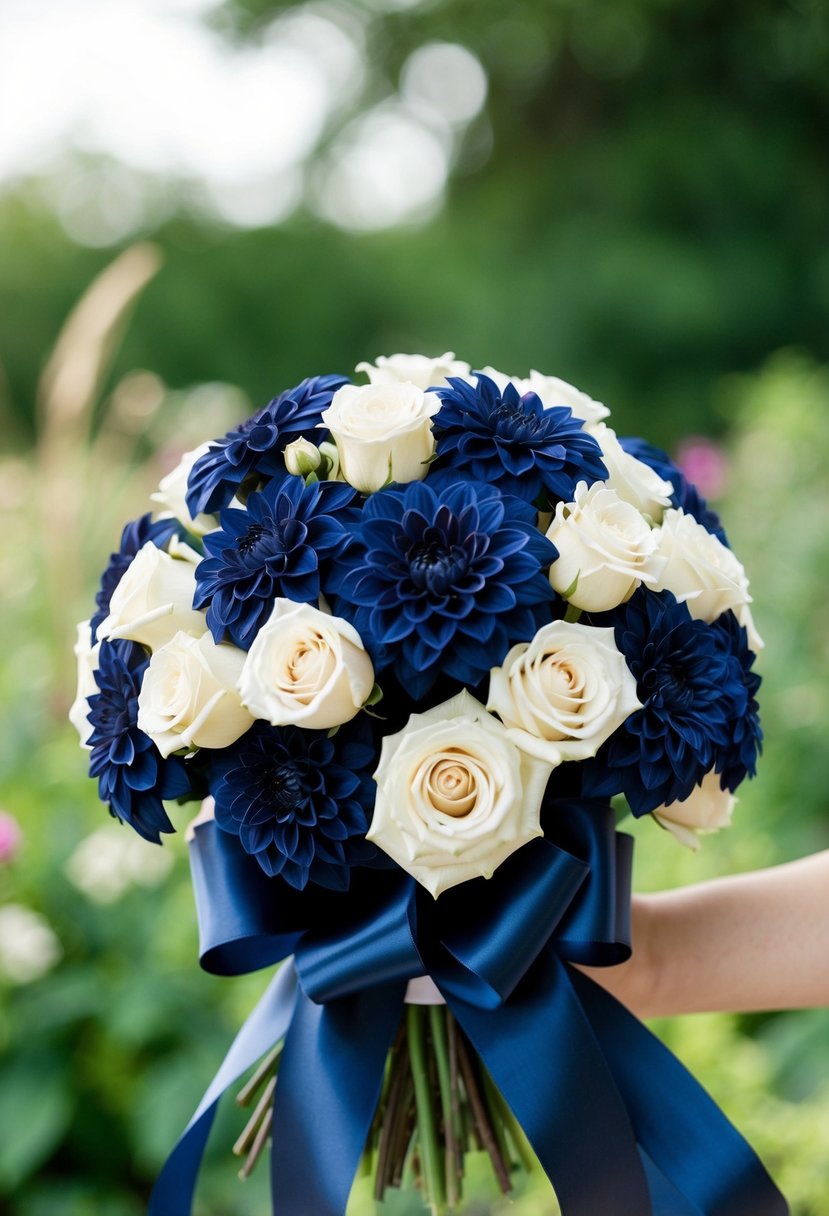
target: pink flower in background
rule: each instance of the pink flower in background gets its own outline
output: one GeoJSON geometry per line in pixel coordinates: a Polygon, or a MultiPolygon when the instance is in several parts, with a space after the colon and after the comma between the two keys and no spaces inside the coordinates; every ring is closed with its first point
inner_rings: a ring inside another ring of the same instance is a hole
{"type": "Polygon", "coordinates": [[[688,480],[694,484],[706,499],[719,499],[727,489],[729,473],[729,460],[723,448],[711,439],[703,436],[690,436],[677,446],[676,463],[688,480]]]}
{"type": "Polygon", "coordinates": [[[0,810],[0,864],[10,863],[15,859],[22,841],[22,833],[16,819],[9,813],[0,810]]]}

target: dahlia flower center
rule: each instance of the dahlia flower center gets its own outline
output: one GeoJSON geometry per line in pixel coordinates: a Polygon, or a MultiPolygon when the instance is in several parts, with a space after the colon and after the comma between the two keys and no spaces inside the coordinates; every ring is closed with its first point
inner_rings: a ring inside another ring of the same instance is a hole
{"type": "Polygon", "coordinates": [[[534,438],[542,428],[542,422],[536,415],[525,412],[521,407],[520,403],[512,404],[501,402],[492,412],[491,417],[497,434],[513,440],[524,441],[534,438]]]}
{"type": "Polygon", "coordinates": [[[302,794],[302,786],[296,770],[292,765],[283,763],[276,763],[266,772],[264,784],[271,806],[277,814],[294,811],[301,800],[302,794]]]}
{"type": "Polygon", "coordinates": [[[406,556],[411,579],[417,591],[427,591],[439,595],[449,594],[458,579],[465,573],[468,563],[468,556],[462,547],[450,544],[445,540],[432,540],[417,541],[408,551],[406,556]]]}
{"type": "Polygon", "coordinates": [[[256,523],[252,523],[248,527],[246,532],[238,538],[237,547],[238,551],[241,555],[246,556],[253,552],[261,539],[265,531],[263,525],[256,523]]]}

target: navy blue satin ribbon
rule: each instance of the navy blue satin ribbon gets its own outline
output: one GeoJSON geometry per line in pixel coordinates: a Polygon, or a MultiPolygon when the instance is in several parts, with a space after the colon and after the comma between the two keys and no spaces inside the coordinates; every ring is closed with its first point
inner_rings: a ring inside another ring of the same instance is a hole
{"type": "Polygon", "coordinates": [[[751,1149],[683,1066],[623,1007],[567,963],[612,964],[629,956],[631,839],[615,832],[611,809],[600,802],[560,801],[549,808],[548,837],[530,842],[501,865],[491,880],[476,880],[445,892],[437,902],[402,871],[357,871],[349,894],[294,892],[266,878],[233,838],[210,823],[198,826],[190,854],[200,922],[202,964],[218,974],[235,974],[268,965],[292,953],[241,1032],[170,1158],[152,1195],[150,1216],[189,1216],[198,1167],[220,1094],[279,1039],[285,1037],[275,1101],[271,1191],[276,1216],[342,1216],[381,1088],[385,1057],[399,1024],[408,979],[430,973],[524,1129],[556,1191],[564,1216],[785,1216],[787,1205],[751,1149]]]}

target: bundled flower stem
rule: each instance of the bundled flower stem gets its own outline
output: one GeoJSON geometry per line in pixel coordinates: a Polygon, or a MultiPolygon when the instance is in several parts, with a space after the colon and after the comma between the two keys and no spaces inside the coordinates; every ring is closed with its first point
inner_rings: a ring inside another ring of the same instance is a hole
{"type": "MultiPolygon", "coordinates": [[[[373,1175],[373,1196],[380,1203],[389,1189],[411,1184],[421,1190],[429,1210],[436,1216],[456,1211],[462,1199],[466,1152],[474,1150],[488,1153],[499,1189],[506,1195],[511,1191],[510,1173],[521,1166],[530,1168],[533,1157],[511,1112],[446,1006],[407,1005],[404,1019],[388,1057],[381,1094],[367,1141],[362,1173],[373,1175]]],[[[273,1104],[282,1047],[281,1042],[267,1055],[237,1096],[236,1103],[246,1108],[259,1096],[251,1116],[233,1147],[234,1154],[245,1157],[239,1177],[248,1178],[272,1134],[273,1104]]]]}

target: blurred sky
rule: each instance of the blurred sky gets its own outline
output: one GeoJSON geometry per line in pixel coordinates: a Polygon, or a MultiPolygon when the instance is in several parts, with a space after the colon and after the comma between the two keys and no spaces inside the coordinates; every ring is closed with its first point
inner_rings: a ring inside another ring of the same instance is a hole
{"type": "Polygon", "coordinates": [[[29,175],[37,177],[71,237],[85,244],[110,244],[147,225],[168,202],[160,183],[174,180],[178,199],[189,187],[194,206],[245,227],[283,220],[304,199],[318,215],[349,229],[371,230],[430,215],[442,198],[455,144],[485,102],[487,83],[483,68],[472,53],[456,44],[432,43],[416,49],[402,69],[399,91],[343,123],[309,179],[303,167],[335,114],[341,118],[358,99],[365,82],[364,25],[357,10],[331,4],[287,10],[242,45],[222,32],[221,7],[213,0],[1,0],[0,23],[0,188],[29,175]]]}

